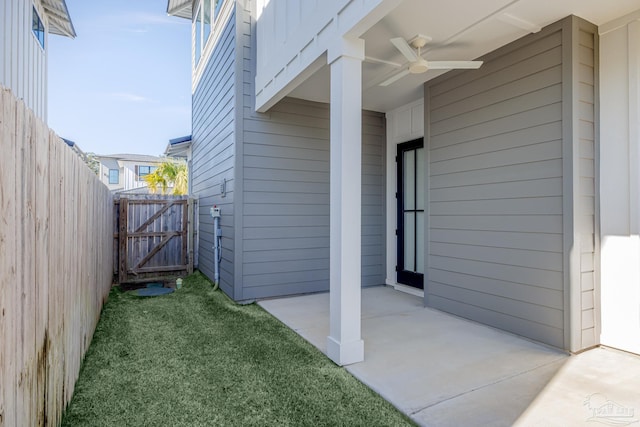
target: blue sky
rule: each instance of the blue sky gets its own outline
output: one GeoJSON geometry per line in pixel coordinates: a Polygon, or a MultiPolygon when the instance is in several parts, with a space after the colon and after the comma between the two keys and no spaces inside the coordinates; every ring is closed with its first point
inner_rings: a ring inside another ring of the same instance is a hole
{"type": "Polygon", "coordinates": [[[49,77],[48,124],[60,136],[75,141],[83,151],[102,154],[131,153],[161,155],[170,139],[191,134],[191,55],[190,50],[191,28],[189,20],[166,16],[166,0],[65,0],[78,36],[74,40],[58,36],[50,36],[48,40],[49,77]]]}

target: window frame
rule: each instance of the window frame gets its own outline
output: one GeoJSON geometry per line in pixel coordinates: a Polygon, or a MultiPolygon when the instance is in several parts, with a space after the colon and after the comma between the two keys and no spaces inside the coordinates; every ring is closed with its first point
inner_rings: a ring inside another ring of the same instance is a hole
{"type": "Polygon", "coordinates": [[[32,21],[31,19],[32,27],[32,34],[40,46],[42,50],[45,50],[46,31],[43,22],[37,9],[34,4],[32,6],[32,21]]]}
{"type": "Polygon", "coordinates": [[[205,49],[212,32],[213,22],[214,22],[213,15],[212,0],[201,0],[202,6],[202,54],[205,49]],[[207,13],[207,8],[208,10],[208,16],[207,13]],[[208,8],[206,7],[208,3],[208,8]]]}
{"type": "Polygon", "coordinates": [[[218,17],[221,8],[226,0],[198,0],[195,13],[192,20],[193,48],[193,70],[197,69],[204,55],[207,46],[212,38],[214,31],[214,27],[218,17]]]}
{"type": "Polygon", "coordinates": [[[201,19],[202,13],[202,0],[198,0],[198,5],[195,12],[193,21],[194,43],[194,66],[197,67],[199,63],[202,56],[202,23],[201,19]]]}
{"type": "Polygon", "coordinates": [[[138,181],[144,181],[144,177],[153,173],[157,168],[157,166],[147,165],[135,165],[136,179],[138,181]],[[149,171],[148,172],[142,173],[140,169],[145,168],[149,171]]]}

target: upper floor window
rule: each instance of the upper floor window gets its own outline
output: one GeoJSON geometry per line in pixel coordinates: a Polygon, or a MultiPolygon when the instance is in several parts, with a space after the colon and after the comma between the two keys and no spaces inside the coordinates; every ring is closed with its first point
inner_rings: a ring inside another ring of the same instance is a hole
{"type": "Polygon", "coordinates": [[[201,56],[202,44],[202,32],[201,7],[198,7],[197,11],[194,17],[194,38],[195,44],[194,49],[195,59],[195,63],[196,67],[199,62],[201,56]]]}
{"type": "Polygon", "coordinates": [[[33,7],[32,12],[32,29],[33,33],[41,46],[44,50],[45,44],[45,31],[44,26],[40,17],[35,7],[33,7]]]}
{"type": "Polygon", "coordinates": [[[212,26],[218,14],[220,7],[224,0],[199,0],[193,22],[194,40],[194,44],[195,66],[197,66],[201,58],[212,31],[212,26]]]}
{"type": "Polygon", "coordinates": [[[203,33],[203,50],[206,44],[211,33],[212,16],[211,11],[212,13],[211,6],[211,0],[204,0],[202,8],[202,19],[203,25],[202,23],[203,33]]]}
{"type": "Polygon", "coordinates": [[[109,184],[119,184],[119,170],[117,169],[109,169],[109,184]]]}
{"type": "Polygon", "coordinates": [[[143,181],[145,176],[150,174],[154,172],[157,168],[156,166],[142,165],[136,165],[135,170],[136,168],[136,172],[137,180],[139,181],[143,181]]]}

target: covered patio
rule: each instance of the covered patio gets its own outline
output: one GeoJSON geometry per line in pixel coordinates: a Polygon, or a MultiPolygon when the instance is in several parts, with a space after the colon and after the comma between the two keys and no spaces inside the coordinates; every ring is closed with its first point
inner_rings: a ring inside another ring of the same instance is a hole
{"type": "MultiPolygon", "coordinates": [[[[455,426],[464,425],[580,425],[590,421],[609,422],[613,421],[638,422],[640,391],[631,385],[640,383],[640,360],[637,356],[605,348],[597,348],[574,356],[490,327],[425,307],[421,298],[382,286],[362,289],[362,337],[366,345],[365,361],[345,367],[349,372],[380,394],[421,425],[455,426]],[[616,409],[616,415],[606,411],[612,404],[616,409]]],[[[259,301],[260,305],[326,354],[326,337],[329,331],[329,293],[259,301]]]]}
{"type": "MultiPolygon", "coordinates": [[[[256,23],[255,112],[268,114],[288,97],[330,106],[329,125],[329,328],[324,331],[327,355],[338,364],[347,365],[363,360],[366,330],[360,323],[362,260],[367,259],[370,268],[384,267],[377,281],[424,296],[422,304],[518,334],[574,353],[602,343],[636,352],[638,338],[637,287],[622,280],[604,280],[616,269],[604,254],[602,272],[600,248],[609,227],[607,204],[601,203],[601,188],[611,187],[617,212],[627,211],[627,193],[617,191],[637,182],[620,167],[629,158],[634,158],[637,130],[632,124],[637,116],[637,1],[620,0],[611,3],[562,1],[543,6],[533,0],[504,0],[477,3],[406,0],[342,1],[320,8],[315,1],[296,8],[285,1],[265,0],[257,2],[256,23]],[[374,206],[364,198],[367,183],[362,180],[363,111],[385,114],[384,193],[374,206]],[[362,230],[371,231],[370,213],[383,214],[384,229],[364,238],[362,230]],[[362,253],[362,245],[374,241],[385,252],[362,253]],[[619,317],[616,307],[633,300],[619,317]],[[611,116],[633,118],[616,122],[611,116]],[[611,140],[626,146],[614,149],[611,140]],[[384,255],[384,264],[371,256],[384,255]],[[600,98],[612,108],[601,108],[600,98]]],[[[635,233],[632,220],[629,228],[615,232],[626,237],[635,233]]]]}

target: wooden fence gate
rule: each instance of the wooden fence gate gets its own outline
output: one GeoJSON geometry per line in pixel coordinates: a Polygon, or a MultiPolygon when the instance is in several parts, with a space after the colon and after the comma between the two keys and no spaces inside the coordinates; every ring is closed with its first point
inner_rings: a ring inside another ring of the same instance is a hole
{"type": "Polygon", "coordinates": [[[192,273],[194,262],[193,250],[194,244],[194,200],[181,196],[138,195],[129,197],[122,197],[114,201],[115,226],[114,241],[114,274],[120,283],[130,283],[192,273]]]}

